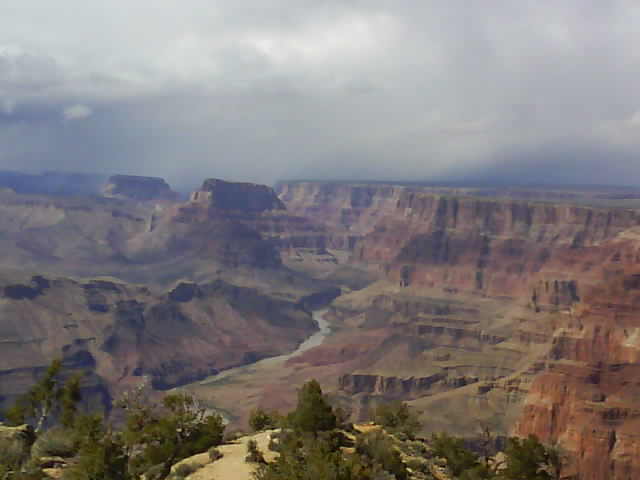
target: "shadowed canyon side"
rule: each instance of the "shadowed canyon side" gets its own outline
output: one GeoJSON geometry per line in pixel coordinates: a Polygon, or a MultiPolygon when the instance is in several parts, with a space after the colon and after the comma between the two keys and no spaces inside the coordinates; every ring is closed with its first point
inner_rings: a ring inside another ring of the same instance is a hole
{"type": "MultiPolygon", "coordinates": [[[[430,430],[443,429],[469,435],[477,431],[479,419],[490,425],[497,433],[533,433],[550,442],[558,441],[573,459],[572,466],[583,480],[636,478],[640,473],[636,437],[638,362],[634,333],[638,326],[636,289],[640,263],[640,214],[637,210],[599,206],[603,198],[617,193],[594,191],[589,197],[568,195],[560,202],[531,203],[516,199],[492,199],[493,194],[464,197],[403,187],[389,200],[386,189],[382,201],[367,199],[367,205],[384,204],[373,228],[364,220],[356,227],[346,222],[344,228],[361,229],[361,238],[355,243],[351,262],[382,266],[383,279],[370,287],[338,299],[334,304],[342,325],[355,327],[353,335],[342,331],[342,353],[357,343],[358,334],[378,332],[377,340],[362,342],[357,356],[350,359],[327,346],[307,353],[307,362],[322,360],[344,372],[335,384],[336,392],[351,403],[356,415],[376,399],[404,398],[425,411],[424,420],[430,430]]],[[[325,185],[317,183],[290,184],[282,188],[281,198],[325,224],[336,224],[349,209],[349,184],[325,185]]],[[[520,188],[515,196],[528,197],[520,188]]],[[[366,210],[368,218],[377,216],[366,210]]]]}
{"type": "Polygon", "coordinates": [[[0,337],[4,354],[0,357],[1,399],[6,402],[24,390],[53,358],[61,355],[69,368],[92,371],[92,380],[111,398],[146,378],[154,388],[163,389],[203,378],[219,370],[292,350],[317,328],[310,315],[300,304],[269,298],[252,289],[238,287],[219,281],[207,284],[179,283],[172,289],[161,294],[152,293],[148,288],[101,280],[81,282],[63,278],[13,274],[0,284],[0,337]]]}
{"type": "Polygon", "coordinates": [[[264,270],[272,270],[276,275],[288,275],[279,254],[293,244],[305,242],[305,232],[311,231],[314,243],[317,228],[305,219],[287,214],[281,202],[269,187],[251,184],[237,184],[215,180],[205,180],[203,187],[192,195],[192,200],[182,203],[169,200],[175,196],[163,180],[146,177],[113,176],[104,190],[113,198],[52,196],[21,194],[6,190],[0,192],[0,218],[3,234],[0,239],[0,266],[87,277],[107,275],[133,282],[166,285],[183,278],[200,282],[224,277],[235,282],[239,277],[251,281],[264,270]]]}
{"type": "Polygon", "coordinates": [[[317,329],[308,308],[320,299],[336,296],[324,283],[303,277],[283,267],[277,245],[258,231],[262,217],[275,212],[286,217],[283,206],[269,187],[209,180],[202,185],[208,201],[197,191],[192,202],[180,203],[170,201],[174,195],[164,181],[148,177],[113,176],[104,191],[119,198],[47,196],[0,191],[1,242],[0,319],[2,398],[5,402],[21,393],[53,358],[61,355],[69,368],[91,371],[84,389],[95,388],[97,403],[108,403],[108,399],[146,378],[155,388],[167,388],[206,377],[223,369],[291,351],[317,329]]]}

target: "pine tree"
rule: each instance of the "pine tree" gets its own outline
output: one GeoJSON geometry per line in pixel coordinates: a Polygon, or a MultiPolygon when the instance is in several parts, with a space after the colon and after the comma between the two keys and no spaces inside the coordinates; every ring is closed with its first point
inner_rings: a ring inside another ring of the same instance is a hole
{"type": "Polygon", "coordinates": [[[312,433],[315,437],[319,432],[332,430],[336,428],[337,424],[337,418],[331,406],[324,395],[318,382],[314,380],[305,383],[298,393],[298,401],[296,409],[290,415],[290,423],[295,431],[302,432],[312,433]]]}

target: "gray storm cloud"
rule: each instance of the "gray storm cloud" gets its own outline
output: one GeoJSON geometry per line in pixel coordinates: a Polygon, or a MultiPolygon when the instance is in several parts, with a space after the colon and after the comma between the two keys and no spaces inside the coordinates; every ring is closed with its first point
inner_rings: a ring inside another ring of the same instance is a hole
{"type": "Polygon", "coordinates": [[[0,168],[70,170],[162,175],[177,184],[212,176],[267,182],[287,178],[423,180],[466,177],[557,182],[640,183],[640,97],[640,51],[635,47],[640,30],[640,4],[635,1],[566,0],[562,1],[416,1],[208,0],[165,2],[137,0],[39,2],[34,0],[3,0],[0,10],[0,168]]]}

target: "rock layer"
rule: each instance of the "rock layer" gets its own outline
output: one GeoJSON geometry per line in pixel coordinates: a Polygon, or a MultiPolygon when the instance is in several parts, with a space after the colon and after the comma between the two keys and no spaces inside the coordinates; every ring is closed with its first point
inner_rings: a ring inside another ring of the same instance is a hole
{"type": "Polygon", "coordinates": [[[53,358],[62,355],[67,368],[87,370],[93,377],[96,388],[99,383],[112,396],[146,377],[157,388],[166,388],[203,378],[222,369],[291,350],[317,328],[307,311],[299,304],[268,298],[252,289],[238,287],[219,281],[207,284],[181,283],[163,294],[152,293],[149,289],[117,282],[97,280],[80,282],[68,279],[37,276],[16,283],[19,276],[14,276],[11,281],[5,280],[0,287],[0,340],[4,354],[0,358],[0,377],[3,387],[1,400],[6,401],[23,392],[53,358]]]}
{"type": "MultiPolygon", "coordinates": [[[[370,345],[362,360],[350,360],[338,382],[338,391],[364,401],[374,397],[414,399],[412,403],[449,416],[453,407],[475,412],[475,404],[508,420],[504,425],[523,435],[534,433],[549,442],[558,441],[569,454],[572,472],[584,480],[637,478],[640,474],[638,443],[640,356],[637,341],[640,276],[640,213],[633,209],[593,207],[576,204],[452,196],[404,187],[381,195],[377,220],[368,225],[366,219],[377,215],[366,208],[376,204],[375,199],[349,201],[356,187],[312,185],[284,186],[281,195],[285,203],[337,229],[360,229],[360,237],[353,249],[352,262],[381,265],[387,284],[384,295],[375,293],[357,302],[361,329],[385,331],[379,342],[370,345]],[[425,301],[425,297],[454,299],[459,303],[455,312],[443,303],[425,301]],[[361,208],[358,215],[348,216],[357,208],[361,208]]],[[[593,192],[593,198],[613,198],[611,192],[593,192]]]]}

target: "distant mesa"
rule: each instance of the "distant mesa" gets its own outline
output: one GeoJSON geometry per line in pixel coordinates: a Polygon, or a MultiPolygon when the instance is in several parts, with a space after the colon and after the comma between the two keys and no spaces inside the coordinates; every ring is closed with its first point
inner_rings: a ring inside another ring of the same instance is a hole
{"type": "Polygon", "coordinates": [[[265,185],[249,183],[228,182],[220,179],[206,179],[201,188],[193,193],[191,197],[191,201],[197,203],[206,204],[210,207],[227,210],[237,210],[258,212],[272,210],[286,210],[285,206],[275,193],[273,189],[265,185]]]}
{"type": "Polygon", "coordinates": [[[124,175],[114,175],[109,178],[107,185],[102,190],[103,196],[135,201],[139,202],[154,201],[167,201],[171,202],[179,200],[179,194],[171,189],[171,188],[164,179],[155,177],[124,175]]]}

